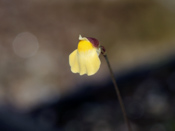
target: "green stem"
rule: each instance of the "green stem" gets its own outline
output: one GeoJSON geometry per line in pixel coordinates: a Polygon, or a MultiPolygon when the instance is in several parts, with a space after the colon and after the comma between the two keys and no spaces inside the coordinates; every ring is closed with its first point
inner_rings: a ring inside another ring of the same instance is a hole
{"type": "Polygon", "coordinates": [[[128,128],[128,131],[132,131],[128,118],[126,112],[123,102],[121,97],[120,92],[117,85],[114,75],[114,74],[110,65],[108,58],[106,54],[103,54],[103,56],[104,56],[108,66],[112,80],[116,91],[117,95],[120,105],[123,115],[125,121],[128,128]]]}

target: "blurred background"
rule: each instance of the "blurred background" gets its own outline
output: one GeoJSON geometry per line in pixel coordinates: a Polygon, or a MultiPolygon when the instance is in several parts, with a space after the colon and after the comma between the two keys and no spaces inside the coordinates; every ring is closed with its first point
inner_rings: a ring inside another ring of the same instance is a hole
{"type": "Polygon", "coordinates": [[[111,65],[115,73],[116,78],[132,127],[134,131],[175,131],[175,125],[175,42],[175,2],[172,0],[144,0],[140,1],[136,0],[71,0],[67,1],[61,0],[0,0],[0,130],[3,131],[90,131],[127,131],[118,101],[109,73],[106,62],[102,56],[100,56],[102,63],[98,72],[94,75],[89,77],[85,75],[73,74],[70,70],[68,59],[70,53],[77,48],[79,34],[86,37],[93,37],[98,39],[102,45],[106,48],[111,65]]]}

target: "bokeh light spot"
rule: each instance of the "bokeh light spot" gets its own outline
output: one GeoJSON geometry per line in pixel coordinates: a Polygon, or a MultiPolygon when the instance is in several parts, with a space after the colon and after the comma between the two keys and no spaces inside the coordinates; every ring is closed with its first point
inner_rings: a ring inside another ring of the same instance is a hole
{"type": "Polygon", "coordinates": [[[27,58],[33,56],[36,54],[39,47],[39,44],[37,38],[32,34],[28,32],[21,32],[23,33],[18,34],[14,40],[13,43],[13,51],[16,52],[14,53],[20,57],[25,58],[27,58]]]}

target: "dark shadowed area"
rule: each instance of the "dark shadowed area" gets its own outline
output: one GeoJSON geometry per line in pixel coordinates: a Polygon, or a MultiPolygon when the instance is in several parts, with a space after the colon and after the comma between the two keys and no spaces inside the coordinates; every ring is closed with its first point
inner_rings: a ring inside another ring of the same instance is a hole
{"type": "Polygon", "coordinates": [[[110,76],[105,59],[100,55],[101,66],[98,72],[92,76],[73,74],[70,70],[69,62],[68,58],[70,53],[77,48],[79,34],[86,37],[93,37],[99,40],[100,44],[106,47],[109,60],[114,71],[116,78],[133,131],[175,131],[175,26],[175,2],[172,0],[155,0],[151,1],[147,0],[140,1],[134,0],[83,0],[85,1],[75,0],[68,1],[60,0],[0,0],[0,130],[3,131],[91,131],[127,131],[119,104],[110,76]]]}

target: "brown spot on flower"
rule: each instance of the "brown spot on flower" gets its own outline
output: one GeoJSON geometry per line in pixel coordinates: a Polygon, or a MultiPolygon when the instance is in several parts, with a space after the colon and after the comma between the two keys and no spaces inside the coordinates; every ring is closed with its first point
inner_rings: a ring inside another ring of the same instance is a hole
{"type": "Polygon", "coordinates": [[[97,39],[90,37],[86,37],[93,45],[94,47],[98,48],[99,46],[99,41],[97,39]]]}

